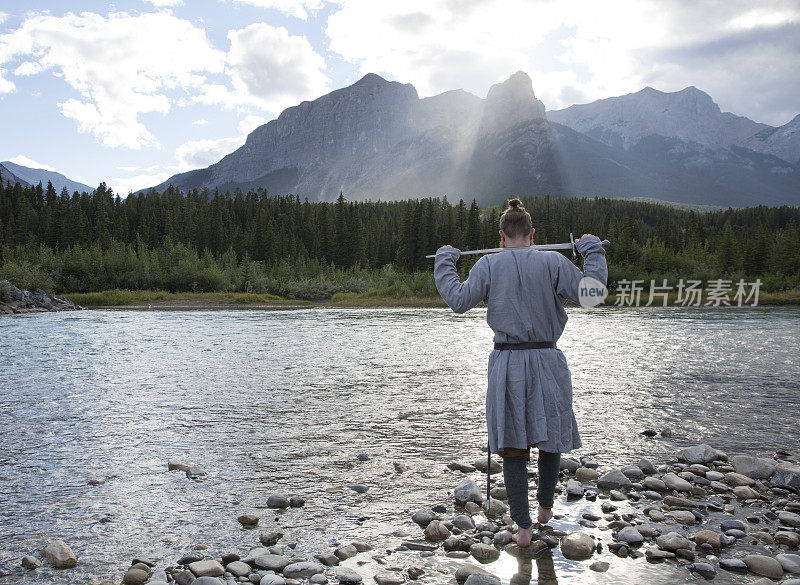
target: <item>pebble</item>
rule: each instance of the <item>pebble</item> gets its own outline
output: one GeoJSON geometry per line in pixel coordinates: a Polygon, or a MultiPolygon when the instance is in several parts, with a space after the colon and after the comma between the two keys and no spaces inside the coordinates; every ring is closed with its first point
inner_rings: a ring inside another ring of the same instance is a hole
{"type": "Polygon", "coordinates": [[[432,521],[437,518],[436,514],[432,510],[428,509],[422,509],[413,514],[412,521],[424,529],[432,521]]]}
{"type": "Polygon", "coordinates": [[[214,577],[222,576],[225,571],[222,565],[217,560],[201,560],[189,564],[188,568],[193,574],[199,577],[207,576],[214,577]]]}
{"type": "Polygon", "coordinates": [[[290,507],[295,508],[303,507],[306,503],[305,499],[299,496],[292,496],[289,501],[290,507]]]}
{"type": "Polygon", "coordinates": [[[733,489],[733,493],[736,498],[742,500],[758,499],[758,494],[755,490],[750,487],[746,486],[738,486],[733,489]]]}
{"type": "Polygon", "coordinates": [[[460,514],[453,517],[451,521],[452,525],[459,529],[463,531],[475,529],[475,524],[473,520],[468,515],[460,514]]]}
{"type": "Polygon", "coordinates": [[[21,563],[22,567],[28,570],[34,570],[42,566],[42,561],[31,555],[27,555],[22,558],[21,563]]]}
{"type": "Polygon", "coordinates": [[[577,499],[582,498],[584,494],[584,490],[583,486],[580,481],[571,479],[567,481],[565,490],[567,495],[569,499],[577,499]]]}
{"type": "Polygon", "coordinates": [[[590,570],[597,572],[605,572],[609,570],[610,564],[604,561],[595,561],[589,566],[590,570]]]}
{"type": "Polygon", "coordinates": [[[378,585],[401,585],[405,582],[405,578],[402,573],[395,571],[382,571],[375,574],[373,578],[378,585]]]}
{"type": "Polygon", "coordinates": [[[282,572],[285,567],[292,563],[292,559],[284,555],[270,554],[263,554],[254,557],[254,564],[263,569],[270,570],[278,572],[282,572]]]}
{"type": "Polygon", "coordinates": [[[362,484],[347,484],[346,487],[357,493],[362,494],[367,492],[369,488],[366,486],[362,484]]]}
{"type": "Polygon", "coordinates": [[[775,558],[781,565],[784,571],[788,573],[800,573],[800,555],[796,554],[778,554],[775,558]]]}
{"type": "Polygon", "coordinates": [[[469,502],[482,503],[482,496],[481,491],[476,482],[468,478],[464,478],[455,486],[453,493],[456,503],[463,505],[469,502]]]}
{"type": "Polygon", "coordinates": [[[669,532],[668,534],[659,536],[656,540],[656,543],[658,547],[666,551],[671,551],[673,552],[680,549],[692,549],[693,543],[681,534],[674,532],[669,532]]]}
{"type": "Polygon", "coordinates": [[[347,567],[338,567],[335,572],[335,576],[340,583],[351,583],[349,584],[361,583],[363,579],[362,576],[352,569],[347,567]]]}
{"type": "Polygon", "coordinates": [[[137,568],[132,568],[127,570],[123,577],[123,583],[126,585],[142,585],[148,581],[150,576],[148,572],[144,570],[137,568]]]}
{"type": "Polygon", "coordinates": [[[581,482],[586,483],[593,481],[599,478],[600,474],[596,469],[592,469],[587,467],[580,467],[574,472],[575,478],[581,482]]]}
{"type": "Polygon", "coordinates": [[[259,521],[259,517],[253,514],[244,514],[237,517],[237,521],[243,526],[248,527],[256,527],[259,521]]]}
{"type": "Polygon", "coordinates": [[[188,468],[185,472],[187,478],[193,480],[198,481],[202,479],[207,475],[205,471],[202,467],[193,465],[188,468]]]}
{"type": "Polygon", "coordinates": [[[636,546],[642,544],[644,540],[643,535],[634,527],[630,526],[621,529],[615,537],[618,541],[626,543],[632,546],[636,546]]]}
{"type": "Polygon", "coordinates": [[[436,542],[442,541],[448,538],[451,534],[450,530],[441,522],[438,520],[432,520],[424,530],[425,539],[436,542]]]}
{"type": "Polygon", "coordinates": [[[597,483],[598,487],[605,489],[620,489],[630,487],[631,483],[630,479],[623,474],[621,470],[616,469],[606,473],[598,478],[597,483]]]}
{"type": "Polygon", "coordinates": [[[784,511],[778,512],[778,519],[781,524],[786,526],[795,527],[795,528],[800,527],[800,515],[790,512],[784,511]]]}
{"type": "Polygon", "coordinates": [[[677,491],[684,492],[689,492],[692,490],[692,486],[690,482],[684,479],[679,477],[674,473],[667,473],[662,479],[667,488],[677,491]]]}
{"type": "Polygon", "coordinates": [[[243,577],[249,575],[252,570],[250,565],[239,560],[236,560],[226,565],[225,568],[226,571],[232,574],[236,577],[243,577]]]}
{"type": "Polygon", "coordinates": [[[359,551],[357,549],[353,544],[349,544],[340,546],[335,549],[333,554],[340,560],[344,560],[348,559],[357,555],[359,551]]]}
{"type": "Polygon", "coordinates": [[[694,535],[693,540],[697,546],[701,546],[704,544],[708,544],[716,551],[720,551],[722,547],[721,535],[714,531],[705,529],[694,535]]]}
{"type": "Polygon", "coordinates": [[[263,575],[259,581],[259,585],[285,585],[286,581],[282,576],[271,574],[263,575]]]}
{"type": "Polygon", "coordinates": [[[500,551],[493,546],[481,543],[476,543],[471,545],[469,551],[470,555],[480,562],[485,563],[493,562],[498,559],[500,555],[500,551]]]}
{"type": "Polygon", "coordinates": [[[285,578],[294,578],[299,579],[311,577],[313,575],[324,572],[324,567],[320,564],[308,561],[293,562],[285,567],[282,572],[285,578]]]}
{"type": "Polygon", "coordinates": [[[63,540],[54,540],[47,544],[42,551],[42,556],[47,560],[57,569],[74,568],[77,564],[77,558],[69,546],[63,540]]]}
{"type": "Polygon", "coordinates": [[[716,569],[711,564],[704,562],[693,563],[693,564],[689,566],[689,572],[695,573],[708,580],[714,579],[717,573],[716,569]]]}
{"type": "Polygon", "coordinates": [[[191,466],[179,459],[170,459],[168,462],[168,470],[172,471],[176,470],[186,472],[190,469],[191,466]]]}
{"type": "Polygon", "coordinates": [[[678,460],[693,464],[701,464],[710,463],[716,460],[718,455],[716,449],[706,444],[697,445],[685,448],[677,452],[677,456],[678,460]]]}
{"type": "Polygon", "coordinates": [[[500,585],[500,580],[495,577],[488,575],[478,573],[474,573],[467,578],[464,585],[500,585]]]}
{"type": "Polygon", "coordinates": [[[696,518],[694,514],[690,511],[681,510],[677,510],[666,513],[666,516],[672,518],[680,524],[688,525],[692,525],[696,523],[696,518]]]}
{"type": "Polygon", "coordinates": [[[725,558],[721,558],[718,560],[720,568],[730,572],[744,573],[748,571],[748,567],[741,559],[725,558]]]}
{"type": "Polygon", "coordinates": [[[800,537],[797,533],[781,530],[775,533],[774,537],[776,544],[787,546],[791,548],[798,548],[800,545],[800,537]]]}
{"type": "Polygon", "coordinates": [[[289,507],[290,503],[288,498],[284,494],[278,493],[274,493],[269,496],[267,500],[267,507],[274,509],[284,509],[289,507]]]}

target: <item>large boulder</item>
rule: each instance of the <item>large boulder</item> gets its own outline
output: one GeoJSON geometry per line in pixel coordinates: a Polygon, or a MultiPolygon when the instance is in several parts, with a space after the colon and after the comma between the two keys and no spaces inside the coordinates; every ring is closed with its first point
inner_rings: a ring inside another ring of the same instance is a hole
{"type": "Polygon", "coordinates": [[[738,455],[733,457],[731,462],[736,472],[743,475],[757,479],[767,479],[771,477],[775,471],[776,467],[774,460],[744,455],[738,455]]]}

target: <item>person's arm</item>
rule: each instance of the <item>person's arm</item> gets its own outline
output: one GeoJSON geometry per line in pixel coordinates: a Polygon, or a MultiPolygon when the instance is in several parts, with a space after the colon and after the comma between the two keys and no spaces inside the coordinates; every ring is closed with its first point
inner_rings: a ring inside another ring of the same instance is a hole
{"type": "Polygon", "coordinates": [[[593,278],[606,286],[607,282],[608,272],[604,249],[599,238],[592,235],[585,235],[575,242],[577,250],[584,258],[584,268],[583,272],[564,256],[559,253],[555,285],[556,292],[563,302],[570,299],[574,302],[579,302],[578,295],[579,282],[584,276],[593,278]]]}
{"type": "Polygon", "coordinates": [[[471,269],[467,280],[461,283],[456,269],[456,263],[461,253],[459,249],[448,246],[437,249],[435,260],[434,273],[436,287],[442,297],[451,309],[457,313],[463,313],[472,308],[487,298],[489,290],[489,266],[487,256],[482,257],[471,269]]]}

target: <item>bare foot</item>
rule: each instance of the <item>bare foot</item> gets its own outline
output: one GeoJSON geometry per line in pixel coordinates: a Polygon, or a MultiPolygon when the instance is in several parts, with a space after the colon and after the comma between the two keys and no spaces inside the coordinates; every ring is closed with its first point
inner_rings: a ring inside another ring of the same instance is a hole
{"type": "Polygon", "coordinates": [[[530,529],[519,528],[516,534],[512,535],[512,540],[517,543],[521,547],[526,547],[530,545],[532,538],[532,530],[530,529]]]}
{"type": "Polygon", "coordinates": [[[548,523],[552,519],[553,515],[552,508],[545,508],[541,506],[538,509],[538,522],[543,525],[548,523]]]}

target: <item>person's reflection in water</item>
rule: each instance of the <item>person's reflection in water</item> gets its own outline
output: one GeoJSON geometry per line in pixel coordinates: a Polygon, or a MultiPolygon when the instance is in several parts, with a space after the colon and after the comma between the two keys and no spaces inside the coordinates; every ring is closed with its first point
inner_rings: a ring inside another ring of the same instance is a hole
{"type": "Polygon", "coordinates": [[[543,541],[534,541],[530,546],[521,548],[513,544],[506,547],[506,551],[517,559],[518,565],[518,571],[510,578],[510,585],[530,585],[532,578],[532,562],[536,561],[537,571],[536,585],[557,585],[558,583],[551,549],[543,541]]]}

